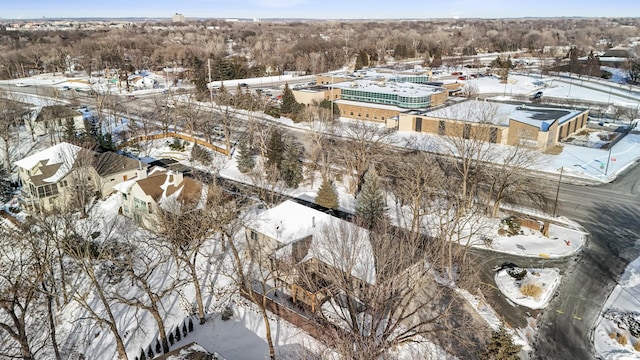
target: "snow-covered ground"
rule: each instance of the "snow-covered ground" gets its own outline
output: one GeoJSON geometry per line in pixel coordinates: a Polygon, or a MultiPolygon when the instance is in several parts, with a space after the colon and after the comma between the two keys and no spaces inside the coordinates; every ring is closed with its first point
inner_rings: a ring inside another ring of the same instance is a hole
{"type": "Polygon", "coordinates": [[[498,235],[499,219],[488,219],[488,221],[492,221],[496,224],[488,229],[496,230],[490,234],[486,232],[483,235],[492,239],[491,244],[487,245],[484,241],[479,240],[473,243],[473,247],[485,248],[494,251],[508,253],[525,257],[554,258],[566,257],[575,254],[581,250],[586,240],[587,233],[578,229],[571,228],[572,224],[566,224],[562,226],[555,224],[550,224],[548,237],[543,236],[540,231],[522,227],[522,234],[509,236],[503,235],[498,235]]]}
{"type": "Polygon", "coordinates": [[[517,280],[508,274],[508,270],[501,270],[496,273],[495,280],[497,286],[504,295],[513,303],[533,309],[541,309],[546,307],[553,296],[561,278],[558,269],[539,269],[527,268],[527,275],[521,280],[517,280]],[[527,286],[538,287],[541,291],[536,295],[524,295],[522,289],[527,286]]]}
{"type": "Polygon", "coordinates": [[[640,359],[640,257],[629,264],[605,304],[596,324],[593,336],[596,351],[604,360],[623,360],[640,359]],[[619,336],[624,336],[627,343],[623,345],[624,341],[619,336]]]}
{"type": "MultiPolygon", "coordinates": [[[[611,180],[616,174],[640,158],[640,135],[630,134],[608,151],[565,144],[561,155],[540,155],[540,170],[558,174],[561,168],[564,174],[601,181],[611,180]],[[608,162],[608,168],[602,166],[608,162]]],[[[262,320],[258,313],[248,307],[241,310],[235,309],[235,318],[226,323],[216,318],[210,330],[202,329],[201,336],[212,341],[200,345],[210,344],[207,350],[217,352],[228,359],[261,357],[265,355],[266,344],[262,332],[262,320]],[[228,336],[233,335],[242,336],[252,334],[249,339],[255,342],[234,343],[228,336]],[[247,349],[260,349],[252,352],[247,349]]],[[[570,255],[578,251],[584,242],[584,234],[571,226],[563,227],[551,225],[549,239],[534,231],[528,231],[524,234],[509,237],[497,236],[497,231],[492,237],[491,250],[536,257],[558,257],[570,255]]],[[[629,100],[618,96],[623,90],[612,91],[611,95],[581,87],[577,81],[571,79],[571,85],[559,80],[543,91],[551,96],[562,96],[565,90],[567,96],[599,101],[608,101],[629,104],[629,100]]],[[[539,89],[533,84],[537,78],[520,75],[511,75],[509,85],[499,84],[498,79],[484,78],[476,80],[482,92],[491,92],[509,94],[530,94],[539,89]]],[[[281,347],[297,344],[313,347],[315,342],[296,328],[289,328],[274,318],[274,326],[280,334],[276,342],[281,347]]],[[[235,160],[227,161],[218,156],[214,162],[221,176],[250,183],[250,178],[237,170],[235,160]]],[[[193,166],[185,154],[167,154],[166,141],[150,144],[148,155],[154,158],[160,158],[170,155],[193,166]]],[[[287,190],[289,195],[313,201],[320,185],[317,179],[314,183],[307,183],[295,190],[287,190]]],[[[45,84],[61,87],[69,81],[65,78],[41,76],[13,81],[31,85],[45,84]]],[[[46,141],[30,142],[25,135],[15,152],[16,159],[43,148],[46,141]]],[[[86,354],[91,358],[100,358],[96,354],[112,352],[114,344],[101,346],[102,341],[109,344],[104,330],[88,349],[93,353],[86,354]]],[[[174,299],[173,307],[167,306],[169,317],[168,329],[184,321],[185,312],[178,299],[174,299]]],[[[132,337],[127,340],[127,347],[131,349],[130,355],[137,356],[139,350],[151,342],[156,334],[149,333],[144,336],[132,337]]],[[[337,183],[341,210],[354,211],[355,200],[347,191],[346,183],[337,183]]],[[[216,293],[228,291],[230,279],[219,278],[207,296],[211,299],[210,306],[218,310],[221,305],[214,302],[216,293]]],[[[535,271],[541,274],[537,280],[542,282],[550,289],[543,294],[553,294],[550,284],[558,283],[551,269],[535,271]]],[[[137,323],[124,324],[126,329],[133,330],[133,326],[153,328],[153,321],[148,315],[137,318],[137,323]]],[[[287,118],[275,120],[288,126],[308,130],[309,124],[295,124],[287,118]]],[[[527,306],[543,306],[548,300],[545,295],[536,301],[530,301],[527,306]]],[[[50,100],[35,96],[28,97],[40,105],[49,104],[50,100]]],[[[105,213],[117,213],[113,204],[108,202],[103,205],[105,213]]],[[[415,139],[415,134],[397,133],[395,138],[415,139]]],[[[73,331],[76,323],[70,319],[65,331],[73,331]]],[[[502,285],[506,292],[514,292],[506,280],[502,285]]],[[[427,134],[420,139],[427,145],[431,140],[427,134]]],[[[183,341],[191,341],[200,334],[196,332],[183,341]]],[[[486,244],[475,240],[472,245],[482,247],[486,244]]],[[[135,90],[136,91],[163,91],[158,89],[135,90]]],[[[260,80],[243,80],[252,84],[260,80]]],[[[478,307],[484,306],[480,300],[478,307]]],[[[226,303],[232,298],[225,298],[226,303]]],[[[599,86],[590,84],[591,88],[599,86]]],[[[615,298],[623,298],[622,294],[615,298]]]]}

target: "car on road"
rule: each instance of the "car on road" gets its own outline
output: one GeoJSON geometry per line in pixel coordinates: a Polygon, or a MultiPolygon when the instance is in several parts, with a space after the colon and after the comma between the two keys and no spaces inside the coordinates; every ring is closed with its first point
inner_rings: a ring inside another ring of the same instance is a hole
{"type": "Polygon", "coordinates": [[[543,92],[542,91],[538,91],[534,93],[533,96],[534,99],[539,99],[543,96],[543,92]]]}
{"type": "Polygon", "coordinates": [[[127,99],[130,100],[134,100],[136,98],[135,95],[129,94],[128,96],[127,94],[127,99]]]}
{"type": "Polygon", "coordinates": [[[29,86],[29,85],[22,82],[19,82],[15,84],[18,87],[25,87],[29,86]]]}
{"type": "Polygon", "coordinates": [[[240,83],[239,86],[242,87],[247,87],[250,86],[246,83],[240,83]]]}
{"type": "Polygon", "coordinates": [[[61,89],[67,91],[71,90],[71,87],[69,86],[62,86],[61,89]]]}

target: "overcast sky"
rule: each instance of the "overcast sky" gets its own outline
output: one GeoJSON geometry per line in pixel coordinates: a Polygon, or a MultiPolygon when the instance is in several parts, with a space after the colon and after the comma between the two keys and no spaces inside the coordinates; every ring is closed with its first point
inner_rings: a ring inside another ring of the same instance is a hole
{"type": "Polygon", "coordinates": [[[578,16],[587,17],[640,17],[640,0],[481,0],[348,0],[0,0],[0,19],[99,17],[168,17],[177,12],[189,17],[208,18],[294,18],[339,19],[450,18],[456,17],[467,18],[540,17],[578,16]]]}

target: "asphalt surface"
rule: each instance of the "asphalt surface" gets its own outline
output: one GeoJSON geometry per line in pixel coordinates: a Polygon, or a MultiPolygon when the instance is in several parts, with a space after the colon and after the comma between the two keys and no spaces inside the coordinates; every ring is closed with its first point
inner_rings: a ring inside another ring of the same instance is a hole
{"type": "Polygon", "coordinates": [[[637,164],[612,183],[599,186],[578,186],[563,184],[560,191],[560,201],[558,214],[571,218],[581,223],[590,234],[590,238],[576,262],[569,258],[564,268],[566,270],[556,296],[545,310],[539,320],[539,328],[532,359],[588,359],[597,358],[592,343],[592,330],[604,303],[629,262],[640,256],[640,221],[638,217],[640,210],[640,168],[637,164]]]}

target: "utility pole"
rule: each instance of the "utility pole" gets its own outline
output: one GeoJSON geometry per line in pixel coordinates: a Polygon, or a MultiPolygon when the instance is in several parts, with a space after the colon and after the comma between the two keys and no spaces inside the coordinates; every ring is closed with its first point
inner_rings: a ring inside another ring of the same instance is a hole
{"type": "Polygon", "coordinates": [[[611,144],[610,142],[609,145],[608,159],[605,171],[605,175],[606,177],[608,173],[608,169],[611,158],[611,153],[613,146],[612,142],[611,144]]]}
{"type": "Polygon", "coordinates": [[[561,167],[560,172],[557,188],[554,206],[553,211],[553,215],[554,219],[556,217],[556,213],[559,195],[561,181],[563,173],[563,167],[561,167]]]}

